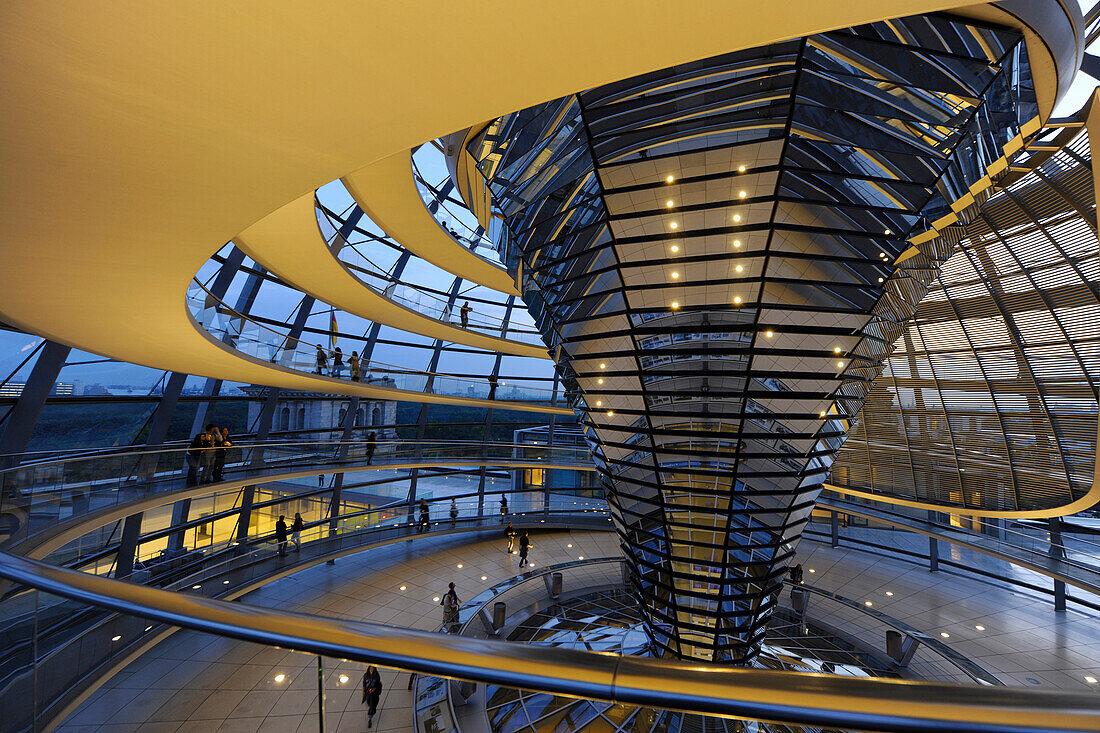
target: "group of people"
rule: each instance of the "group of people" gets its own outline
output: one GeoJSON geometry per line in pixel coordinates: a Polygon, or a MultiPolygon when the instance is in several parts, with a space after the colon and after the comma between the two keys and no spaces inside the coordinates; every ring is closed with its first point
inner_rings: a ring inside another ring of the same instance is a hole
{"type": "Polygon", "coordinates": [[[186,470],[186,486],[194,486],[223,480],[223,475],[228,449],[232,445],[228,428],[208,424],[204,430],[194,436],[185,454],[186,470]]]}
{"type": "MultiPolygon", "coordinates": [[[[286,557],[288,544],[288,526],[285,520],[285,515],[280,515],[275,528],[275,538],[278,545],[279,557],[286,557]]],[[[300,513],[296,512],[292,524],[289,528],[289,540],[295,543],[295,552],[300,552],[301,544],[301,533],[304,529],[304,521],[300,513]]]]}
{"type": "MultiPolygon", "coordinates": [[[[329,366],[329,356],[321,344],[316,344],[316,368],[315,373],[322,376],[326,375],[338,378],[343,378],[345,363],[343,352],[339,346],[335,347],[332,356],[331,370],[329,366]]],[[[356,382],[361,381],[361,369],[360,358],[357,351],[353,351],[351,355],[347,360],[351,381],[356,382]]]]}

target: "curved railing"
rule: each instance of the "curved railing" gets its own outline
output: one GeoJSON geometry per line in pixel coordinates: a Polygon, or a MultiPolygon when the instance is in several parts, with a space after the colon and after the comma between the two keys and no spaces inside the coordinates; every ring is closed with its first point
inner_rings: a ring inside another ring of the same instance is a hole
{"type": "Polygon", "coordinates": [[[92,605],[177,626],[261,644],[422,673],[635,705],[643,705],[694,713],[875,730],[946,730],[968,732],[1057,730],[1099,731],[1095,695],[1069,692],[851,678],[700,665],[695,663],[625,657],[563,649],[550,649],[493,640],[476,640],[384,625],[284,612],[120,582],[47,565],[5,553],[0,556],[0,575],[9,581],[92,605]]]}
{"type": "MultiPolygon", "coordinates": [[[[410,310],[456,327],[462,327],[460,308],[465,299],[460,292],[452,305],[450,296],[397,279],[384,267],[376,263],[360,245],[349,242],[339,231],[342,223],[336,215],[317,201],[318,220],[322,235],[331,252],[358,280],[378,294],[410,310]],[[354,253],[354,259],[347,253],[354,253]]],[[[489,304],[474,297],[466,328],[490,336],[542,347],[544,343],[540,334],[531,327],[517,327],[481,313],[479,309],[488,307],[501,308],[502,304],[489,304]]]]}
{"type": "MultiPolygon", "coordinates": [[[[343,365],[338,375],[333,372],[335,354],[330,345],[310,343],[304,339],[291,337],[291,326],[259,322],[256,318],[239,313],[221,301],[197,280],[193,280],[188,290],[187,301],[195,320],[214,338],[245,355],[290,369],[343,379],[351,380],[350,352],[342,354],[343,365]],[[318,368],[317,345],[325,355],[325,368],[318,368]]],[[[418,393],[430,393],[485,400],[517,401],[547,404],[555,402],[556,390],[546,388],[541,380],[512,379],[498,383],[495,392],[487,377],[471,377],[411,369],[375,361],[360,362],[360,383],[369,386],[418,393]]]]}

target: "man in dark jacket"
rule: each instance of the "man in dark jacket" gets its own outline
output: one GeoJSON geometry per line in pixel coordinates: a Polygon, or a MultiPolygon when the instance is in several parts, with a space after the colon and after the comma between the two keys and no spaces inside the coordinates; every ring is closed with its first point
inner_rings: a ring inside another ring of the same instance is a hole
{"type": "Polygon", "coordinates": [[[527,531],[523,530],[519,538],[519,544],[520,550],[519,559],[520,557],[519,567],[525,567],[528,563],[528,555],[530,544],[530,540],[527,531]]]}
{"type": "Polygon", "coordinates": [[[286,552],[288,540],[288,527],[285,519],[285,515],[280,515],[275,528],[275,537],[278,544],[278,548],[280,557],[286,557],[286,552]]]}

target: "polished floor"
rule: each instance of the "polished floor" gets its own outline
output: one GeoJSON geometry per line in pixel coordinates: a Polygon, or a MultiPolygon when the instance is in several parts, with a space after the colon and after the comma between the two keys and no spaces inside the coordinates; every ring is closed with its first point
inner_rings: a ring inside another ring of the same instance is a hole
{"type": "MultiPolygon", "coordinates": [[[[871,601],[875,608],[933,635],[949,634],[944,640],[1011,685],[1095,689],[1100,703],[1100,686],[1086,683],[1085,676],[1100,677],[1100,618],[1073,611],[1055,614],[1048,600],[1012,592],[997,585],[944,572],[933,574],[913,564],[848,549],[803,542],[800,554],[808,582],[854,599],[871,601]]],[[[190,632],[179,632],[134,662],[95,693],[58,728],[63,733],[105,733],[109,731],[317,731],[316,657],[190,632]]],[[[321,564],[247,595],[243,603],[428,629],[439,625],[442,613],[436,599],[453,579],[462,601],[516,572],[515,558],[506,554],[500,538],[453,538],[408,542],[338,560],[335,566],[321,564]]],[[[366,711],[360,700],[361,665],[325,659],[327,731],[366,731],[366,711]]],[[[577,532],[535,536],[532,558],[539,565],[617,554],[616,540],[611,533],[577,532]]],[[[406,690],[408,674],[381,670],[384,690],[375,731],[411,731],[410,693],[406,690]]]]}

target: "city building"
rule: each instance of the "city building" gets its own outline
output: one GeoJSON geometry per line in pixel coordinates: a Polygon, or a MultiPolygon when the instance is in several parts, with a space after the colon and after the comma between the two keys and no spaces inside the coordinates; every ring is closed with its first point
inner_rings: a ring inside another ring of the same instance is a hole
{"type": "Polygon", "coordinates": [[[53,5],[17,0],[3,11],[0,328],[0,731],[325,729],[471,733],[891,730],[1100,730],[1100,246],[1091,133],[1100,130],[1100,5],[1087,0],[838,3],[588,2],[374,6],[246,3],[53,5]]]}

